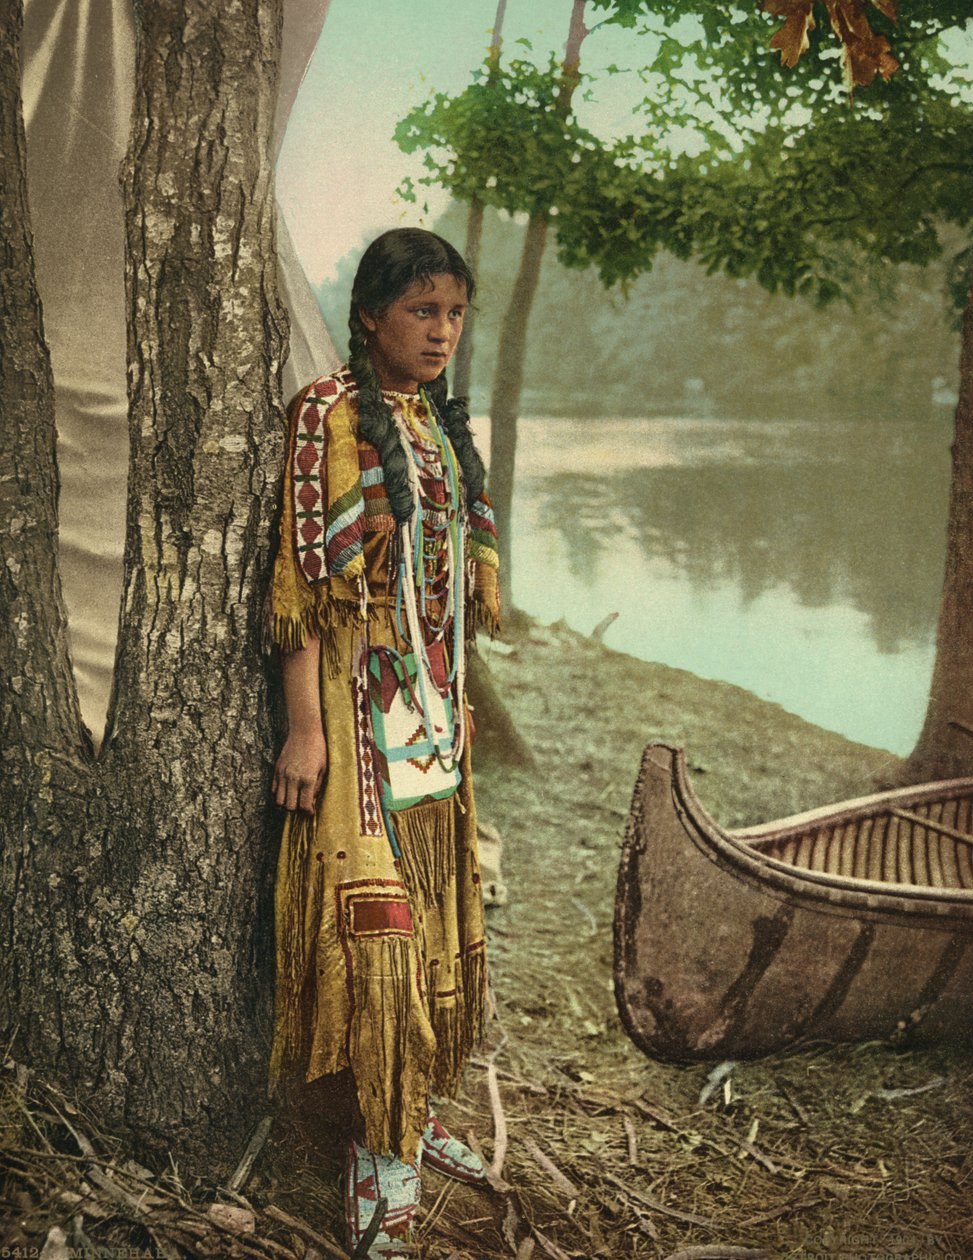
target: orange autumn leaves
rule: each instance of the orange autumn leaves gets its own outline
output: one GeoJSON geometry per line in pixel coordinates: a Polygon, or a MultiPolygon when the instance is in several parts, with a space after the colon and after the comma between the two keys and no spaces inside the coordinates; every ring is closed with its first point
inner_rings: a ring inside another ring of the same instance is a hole
{"type": "MultiPolygon", "coordinates": [[[[870,85],[877,72],[887,81],[899,66],[887,38],[872,31],[868,16],[868,0],[824,0],[832,29],[842,43],[845,84],[850,94],[856,87],[870,85]]],[[[816,26],[813,15],[814,0],[763,0],[762,9],[772,15],[786,18],[784,24],[773,37],[770,47],[780,51],[783,66],[793,67],[809,46],[808,32],[816,26]]],[[[871,0],[873,6],[893,22],[898,18],[893,0],[871,0]]]]}

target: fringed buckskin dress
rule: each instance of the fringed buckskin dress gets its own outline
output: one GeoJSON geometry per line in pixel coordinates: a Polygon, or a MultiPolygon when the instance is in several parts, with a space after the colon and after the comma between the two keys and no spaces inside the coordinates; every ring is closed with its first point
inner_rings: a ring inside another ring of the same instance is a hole
{"type": "Polygon", "coordinates": [[[279,544],[268,601],[267,636],[282,649],[299,649],[313,636],[321,641],[320,690],[330,766],[313,816],[290,812],[284,826],[276,884],[277,986],[271,1085],[298,1073],[306,1082],[347,1067],[353,1070],[369,1150],[415,1160],[431,1093],[452,1094],[481,1030],[486,980],[484,930],[464,683],[466,642],[480,625],[494,632],[498,621],[497,547],[492,510],[485,496],[468,506],[454,454],[424,394],[383,393],[408,452],[416,513],[407,525],[397,525],[386,497],[378,452],[358,434],[357,386],[346,368],[313,382],[292,404],[279,544]]]}

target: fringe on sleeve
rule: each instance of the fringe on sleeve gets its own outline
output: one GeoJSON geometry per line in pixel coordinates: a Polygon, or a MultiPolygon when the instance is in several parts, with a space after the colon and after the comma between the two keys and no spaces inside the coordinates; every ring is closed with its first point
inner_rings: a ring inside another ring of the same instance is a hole
{"type": "Polygon", "coordinates": [[[300,438],[307,439],[307,433],[302,433],[302,425],[306,422],[320,382],[312,382],[291,404],[288,419],[288,449],[282,488],[276,556],[264,603],[262,635],[264,649],[269,652],[275,646],[289,652],[305,647],[309,637],[321,639],[326,646],[333,642],[336,617],[326,570],[321,565],[319,582],[309,580],[306,561],[302,563],[298,550],[297,516],[303,510],[297,500],[298,477],[312,487],[321,500],[325,493],[324,456],[325,428],[322,416],[313,440],[321,447],[318,459],[307,463],[307,472],[303,474],[297,463],[300,438]]]}

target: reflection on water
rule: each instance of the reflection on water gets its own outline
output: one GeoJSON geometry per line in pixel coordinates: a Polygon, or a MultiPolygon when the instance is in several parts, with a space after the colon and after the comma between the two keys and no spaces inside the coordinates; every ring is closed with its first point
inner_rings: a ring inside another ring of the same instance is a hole
{"type": "Polygon", "coordinates": [[[611,610],[621,615],[605,636],[608,644],[639,656],[740,684],[818,723],[859,740],[907,753],[919,731],[929,683],[944,547],[948,484],[948,431],[939,425],[830,423],[782,424],[676,420],[602,421],[533,420],[523,422],[514,529],[515,600],[529,612],[588,631],[611,610]]]}

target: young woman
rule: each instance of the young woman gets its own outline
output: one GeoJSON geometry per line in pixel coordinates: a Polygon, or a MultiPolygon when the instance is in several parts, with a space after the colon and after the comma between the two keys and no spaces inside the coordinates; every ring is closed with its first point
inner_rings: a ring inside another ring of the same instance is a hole
{"type": "Polygon", "coordinates": [[[351,1067],[361,1122],[349,1148],[346,1189],[349,1242],[354,1250],[382,1196],[390,1205],[368,1256],[400,1257],[418,1203],[420,1162],[472,1182],[483,1178],[482,1165],[429,1112],[430,1093],[451,1094],[480,1032],[485,985],[484,933],[469,752],[472,724],[465,697],[466,647],[478,626],[496,629],[498,614],[496,533],[464,404],[448,399],[444,371],[456,348],[475,283],[462,257],[445,240],[427,231],[401,228],[378,237],[361,259],[351,295],[349,365],[310,384],[293,405],[279,544],[269,601],[269,633],[280,649],[288,731],[274,774],[274,798],[288,811],[279,861],[277,889],[277,1004],[271,1083],[298,1072],[307,1081],[351,1067]]]}

